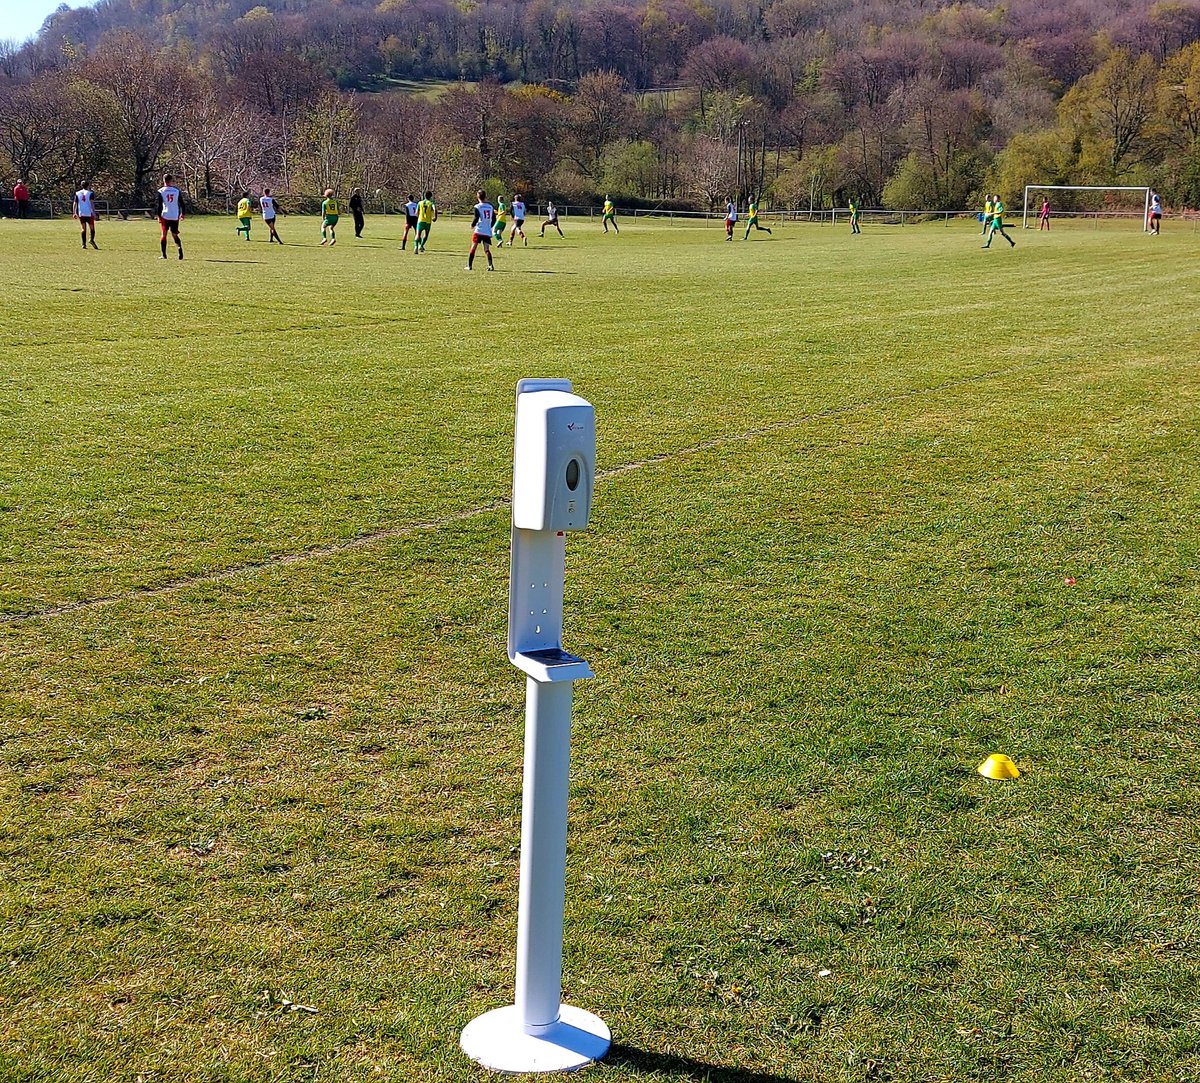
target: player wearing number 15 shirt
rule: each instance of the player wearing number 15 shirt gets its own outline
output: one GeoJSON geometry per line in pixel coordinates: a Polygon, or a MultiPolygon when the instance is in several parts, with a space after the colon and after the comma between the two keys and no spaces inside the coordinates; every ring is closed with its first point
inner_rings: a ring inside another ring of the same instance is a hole
{"type": "Polygon", "coordinates": [[[491,245],[495,211],[492,205],[487,201],[485,190],[479,190],[477,194],[479,202],[473,208],[474,213],[472,225],[473,232],[466,270],[471,270],[478,245],[483,244],[487,259],[489,272],[494,270],[491,245]]]}
{"type": "Polygon", "coordinates": [[[178,228],[183,217],[180,191],[174,184],[174,177],[168,173],[163,179],[163,186],[158,191],[158,216],[160,227],[161,258],[166,259],[168,231],[172,236],[178,251],[178,259],[183,260],[184,254],[178,228]]]}

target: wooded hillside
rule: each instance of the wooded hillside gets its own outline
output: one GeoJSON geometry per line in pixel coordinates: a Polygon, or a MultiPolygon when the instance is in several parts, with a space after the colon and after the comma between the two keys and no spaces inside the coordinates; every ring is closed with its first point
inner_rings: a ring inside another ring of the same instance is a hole
{"type": "Polygon", "coordinates": [[[534,199],[590,200],[607,192],[619,199],[711,206],[736,189],[782,206],[825,206],[854,196],[866,204],[934,209],[967,207],[992,187],[1014,199],[1026,182],[1154,184],[1170,205],[1200,205],[1200,0],[1017,0],[992,7],[917,0],[593,0],[589,3],[554,0],[272,0],[101,0],[93,9],[58,9],[32,44],[0,48],[0,171],[33,178],[36,193],[59,194],[88,179],[120,199],[145,200],[157,172],[169,162],[199,198],[216,198],[267,183],[298,194],[356,184],[401,195],[425,186],[456,199],[487,178],[534,199]]]}

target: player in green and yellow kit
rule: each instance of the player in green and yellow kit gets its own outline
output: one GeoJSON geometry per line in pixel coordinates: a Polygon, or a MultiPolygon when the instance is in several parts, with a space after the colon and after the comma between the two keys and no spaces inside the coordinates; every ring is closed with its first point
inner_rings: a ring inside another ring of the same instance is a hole
{"type": "Polygon", "coordinates": [[[493,238],[497,248],[503,247],[505,242],[503,238],[507,222],[508,208],[503,200],[497,199],[493,238]]]}
{"type": "Polygon", "coordinates": [[[244,193],[238,204],[236,212],[239,224],[235,231],[240,234],[244,233],[246,241],[250,240],[252,208],[251,201],[248,193],[244,193]]]}
{"type": "Polygon", "coordinates": [[[997,232],[1007,240],[1011,247],[1015,247],[1015,241],[1007,234],[1003,221],[1003,215],[1005,211],[1005,207],[1000,196],[995,195],[992,205],[992,216],[987,241],[981,248],[989,248],[993,238],[997,232]]]}
{"type": "Polygon", "coordinates": [[[747,225],[743,240],[747,239],[752,229],[759,231],[764,231],[771,235],[771,229],[758,225],[758,206],[756,200],[751,200],[749,204],[747,225]]]}
{"type": "Polygon", "coordinates": [[[424,253],[432,223],[437,220],[437,210],[432,191],[426,191],[423,198],[417,205],[417,226],[413,254],[424,253]]]}
{"type": "Polygon", "coordinates": [[[861,234],[859,223],[859,209],[856,202],[853,199],[849,201],[850,222],[852,230],[852,235],[861,234]]]}
{"type": "Polygon", "coordinates": [[[615,220],[615,206],[607,194],[603,208],[603,222],[604,232],[607,233],[610,222],[614,231],[618,234],[620,233],[615,220]]]}
{"type": "Polygon", "coordinates": [[[336,244],[335,230],[339,218],[340,212],[339,204],[332,189],[326,189],[321,207],[322,219],[322,226],[321,233],[322,237],[321,246],[328,242],[331,246],[336,244]]]}

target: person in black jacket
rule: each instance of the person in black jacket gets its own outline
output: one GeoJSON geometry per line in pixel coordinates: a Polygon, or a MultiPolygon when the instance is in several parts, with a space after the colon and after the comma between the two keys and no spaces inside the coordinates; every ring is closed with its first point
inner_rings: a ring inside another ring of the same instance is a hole
{"type": "Polygon", "coordinates": [[[354,186],[349,199],[349,207],[353,217],[356,237],[360,237],[365,224],[364,213],[364,204],[360,188],[354,186]]]}

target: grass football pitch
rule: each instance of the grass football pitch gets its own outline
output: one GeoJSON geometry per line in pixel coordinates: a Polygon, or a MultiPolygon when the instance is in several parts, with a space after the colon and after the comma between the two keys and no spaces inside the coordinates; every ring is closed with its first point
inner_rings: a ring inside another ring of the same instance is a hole
{"type": "Polygon", "coordinates": [[[1068,225],[983,252],[972,224],[849,228],[795,224],[726,244],[721,228],[625,220],[617,237],[582,219],[465,274],[466,222],[438,222],[427,255],[399,251],[399,219],[370,218],[362,241],[343,220],[336,248],[318,248],[316,220],[283,218],[284,247],[237,239],[232,219],[188,219],[185,262],[162,260],[149,222],[101,223],[98,251],[81,251],[71,222],[0,223],[6,271],[0,337],[0,1074],[3,1083],[465,1080],[485,1077],[457,1048],[461,1027],[513,995],[524,686],[505,658],[513,390],[521,376],[567,376],[596,407],[600,458],[591,529],[568,540],[566,644],[597,672],[576,689],[564,969],[565,998],[607,1021],[616,1046],[589,1079],[739,1082],[1200,1079],[1200,796],[1196,674],[1200,663],[1197,267],[1193,228],[1068,225]],[[1018,781],[983,780],[974,769],[991,752],[1008,753],[1023,771],[1018,781]]]}

